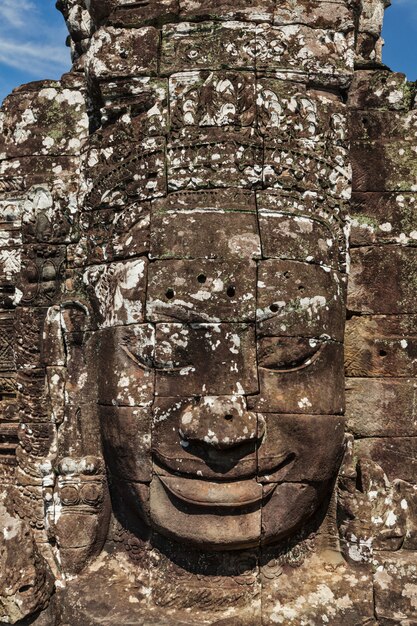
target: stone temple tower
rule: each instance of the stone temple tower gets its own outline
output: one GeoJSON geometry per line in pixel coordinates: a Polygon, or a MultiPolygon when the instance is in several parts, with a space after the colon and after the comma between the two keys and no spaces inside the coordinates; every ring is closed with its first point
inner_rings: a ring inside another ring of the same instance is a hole
{"type": "Polygon", "coordinates": [[[68,26],[74,67],[58,81],[45,80],[21,86],[5,99],[0,116],[0,497],[0,624],[47,626],[275,626],[411,626],[417,623],[417,335],[417,210],[417,117],[415,85],[382,64],[380,32],[387,0],[57,0],[68,26]]]}

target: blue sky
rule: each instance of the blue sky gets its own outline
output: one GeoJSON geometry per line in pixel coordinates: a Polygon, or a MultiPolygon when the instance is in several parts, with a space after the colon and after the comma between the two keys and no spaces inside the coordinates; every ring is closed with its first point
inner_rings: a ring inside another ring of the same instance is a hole
{"type": "MultiPolygon", "coordinates": [[[[16,86],[23,83],[44,78],[57,78],[70,67],[69,49],[65,47],[66,29],[62,16],[55,8],[55,0],[0,0],[0,102],[16,86]]],[[[383,35],[386,41],[383,60],[392,70],[405,72],[410,80],[417,80],[417,0],[392,0],[392,5],[386,12],[385,23],[383,35]]]]}

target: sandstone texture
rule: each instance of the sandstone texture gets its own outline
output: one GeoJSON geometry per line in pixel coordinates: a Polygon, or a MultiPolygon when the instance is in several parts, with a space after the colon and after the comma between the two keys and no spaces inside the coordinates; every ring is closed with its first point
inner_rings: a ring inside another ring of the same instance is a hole
{"type": "Polygon", "coordinates": [[[410,626],[417,624],[417,254],[417,129],[416,86],[381,64],[381,30],[386,0],[57,0],[68,26],[73,68],[58,81],[42,81],[20,86],[4,100],[0,119],[0,624],[47,626],[275,626],[410,626]]]}

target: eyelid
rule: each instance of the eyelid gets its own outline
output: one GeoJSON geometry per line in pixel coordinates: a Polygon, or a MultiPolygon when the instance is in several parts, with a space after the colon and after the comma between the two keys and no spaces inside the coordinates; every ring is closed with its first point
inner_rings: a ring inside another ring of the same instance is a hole
{"type": "MultiPolygon", "coordinates": [[[[270,349],[270,355],[268,359],[270,365],[263,365],[262,360],[263,356],[261,351],[266,349],[262,345],[262,340],[258,340],[257,346],[259,363],[260,368],[281,373],[288,373],[301,370],[313,364],[319,357],[321,352],[324,347],[324,342],[317,341],[317,345],[313,347],[310,343],[311,340],[305,340],[309,342],[309,346],[306,345],[304,353],[302,351],[302,345],[300,350],[300,346],[294,346],[302,354],[296,355],[297,350],[295,349],[295,358],[289,358],[285,359],[285,355],[279,355],[280,349],[282,350],[279,345],[275,346],[272,345],[270,349]],[[274,356],[276,356],[276,366],[273,365],[274,356]],[[274,354],[274,349],[278,354],[274,354]]],[[[291,346],[291,339],[293,339],[295,345],[301,341],[296,338],[286,338],[287,348],[291,346]]],[[[275,339],[273,337],[269,339],[275,339]]]]}

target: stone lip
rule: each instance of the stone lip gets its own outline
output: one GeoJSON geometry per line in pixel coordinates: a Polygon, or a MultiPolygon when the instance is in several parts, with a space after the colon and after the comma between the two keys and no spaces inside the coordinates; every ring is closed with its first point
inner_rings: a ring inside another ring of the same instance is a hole
{"type": "Polygon", "coordinates": [[[249,480],[229,482],[230,483],[221,482],[205,481],[175,476],[170,477],[158,475],[158,478],[169,493],[179,499],[189,504],[206,507],[227,508],[245,507],[250,505],[259,504],[275,490],[276,484],[268,485],[265,490],[254,478],[249,480]]]}
{"type": "Polygon", "coordinates": [[[197,458],[192,464],[187,463],[188,467],[179,472],[175,467],[176,457],[169,457],[154,449],[154,466],[156,475],[162,479],[166,476],[175,478],[184,478],[184,480],[193,481],[193,484],[211,482],[206,479],[200,480],[207,465],[216,468],[216,474],[210,477],[212,484],[224,484],[235,485],[241,483],[252,482],[256,480],[260,483],[265,482],[265,477],[269,474],[274,474],[274,482],[281,482],[292,468],[297,459],[296,453],[288,449],[280,454],[274,454],[273,458],[267,456],[259,467],[256,476],[252,464],[244,464],[245,456],[238,460],[229,458],[227,451],[214,451],[216,457],[216,463],[210,463],[210,461],[197,458]],[[224,470],[235,467],[239,470],[231,476],[224,470]],[[218,470],[223,467],[223,472],[218,470]]]}

